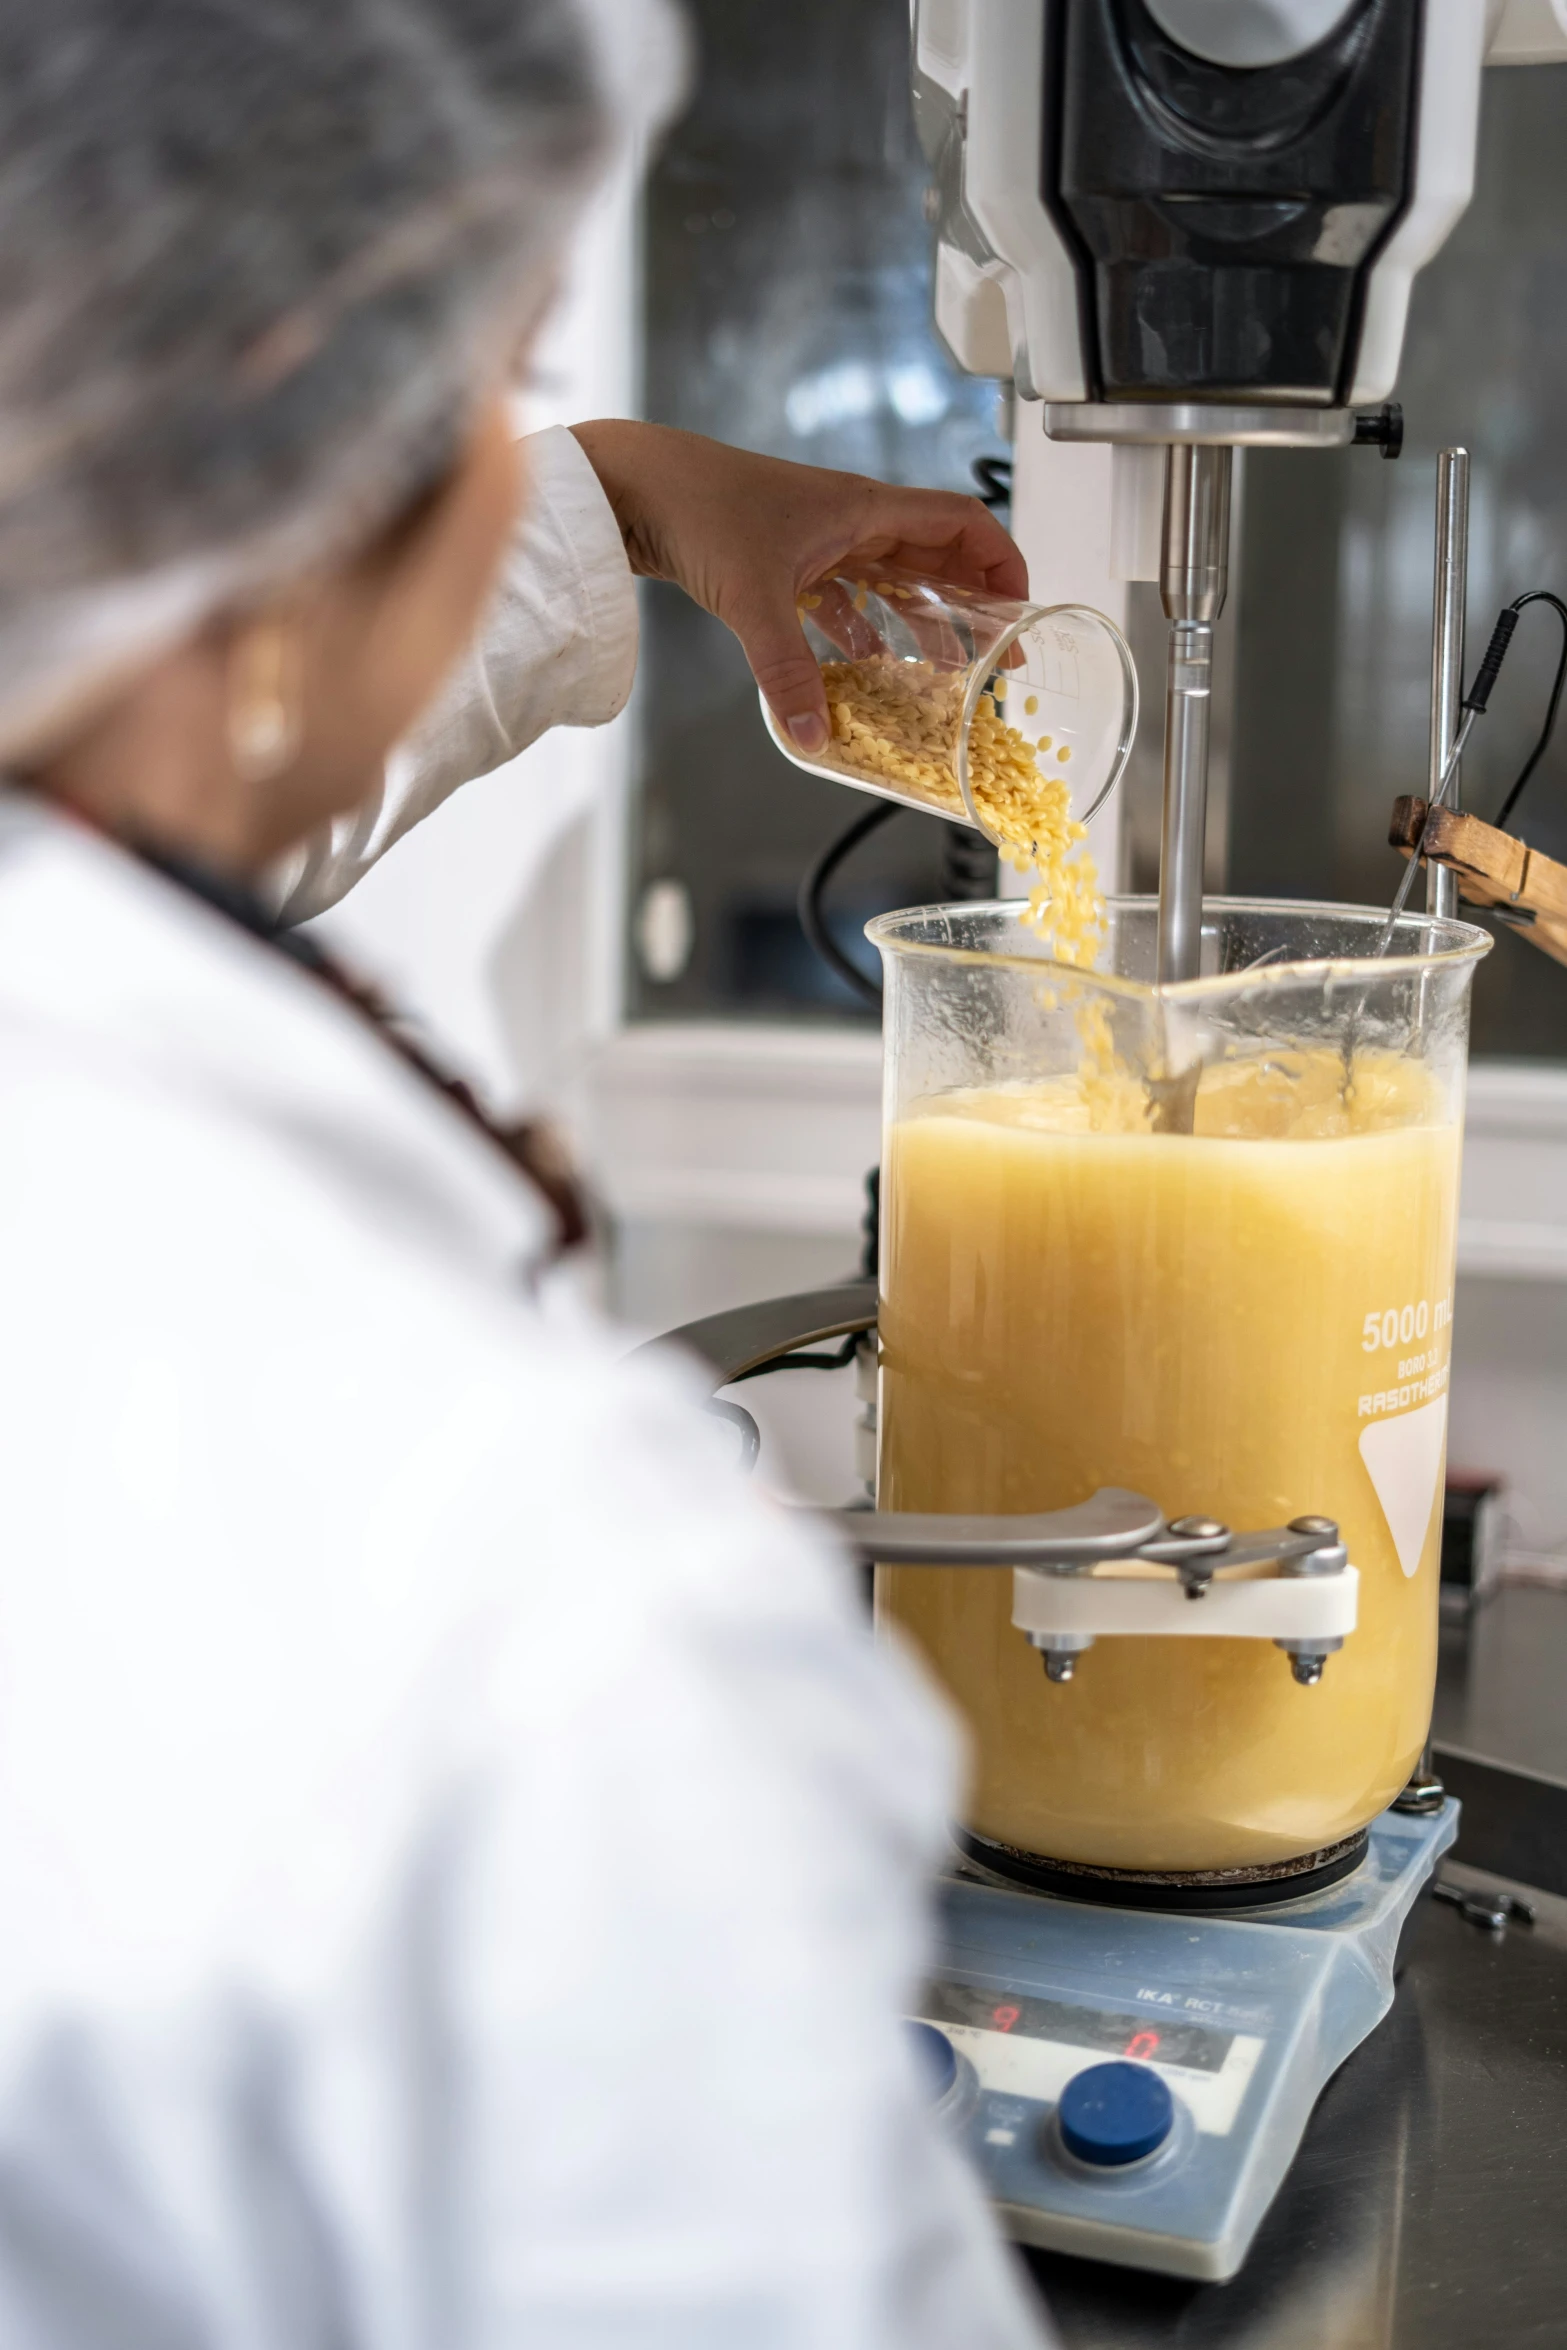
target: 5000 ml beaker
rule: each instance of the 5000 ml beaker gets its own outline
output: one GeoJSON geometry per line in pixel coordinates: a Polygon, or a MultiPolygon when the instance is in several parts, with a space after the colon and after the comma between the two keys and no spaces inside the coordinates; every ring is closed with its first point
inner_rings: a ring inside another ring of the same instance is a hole
{"type": "Polygon", "coordinates": [[[1137,673],[1124,637],[1107,617],[1084,605],[1037,608],[894,570],[824,581],[803,603],[802,620],[807,640],[823,669],[833,737],[820,755],[805,755],[784,734],[764,698],[762,711],[775,743],[796,766],[975,826],[999,847],[1028,845],[1022,817],[1030,800],[1043,792],[1085,823],[1102,805],[1124,772],[1137,726],[1137,673]]]}
{"type": "Polygon", "coordinates": [[[1148,1493],[1170,1518],[1203,1512],[1245,1530],[1316,1512],[1338,1519],[1361,1578],[1359,1623],[1316,1687],[1299,1687],[1270,1641],[1211,1638],[1100,1638],[1060,1687],[1013,1626],[1007,1573],[882,1570],[877,1607],[912,1634],[970,1722],[976,1753],[969,1826],[996,1847],[1089,1867],[1178,1873],[1268,1868],[1351,1837],[1402,1789],[1426,1738],[1433,1685],[1463,1087],[1471,974],[1489,939],[1461,923],[1404,917],[1389,959],[1371,960],[1384,916],[1368,909],[1209,901],[1204,932],[1211,977],[1160,990],[1153,983],[1156,907],[1112,899],[1103,971],[1087,973],[1044,961],[1015,905],[919,909],[869,926],[885,964],[887,1082],[882,1190],[880,1506],[900,1510],[1030,1511],[1069,1505],[1110,1484],[1148,1493]],[[1159,1092],[1172,1068],[1188,1073],[1190,1132],[1160,1131],[1159,1092]]]}

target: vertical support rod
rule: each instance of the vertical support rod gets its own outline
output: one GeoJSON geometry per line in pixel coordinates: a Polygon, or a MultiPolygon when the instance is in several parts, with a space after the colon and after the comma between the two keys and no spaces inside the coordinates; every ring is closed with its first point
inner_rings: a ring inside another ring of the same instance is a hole
{"type": "Polygon", "coordinates": [[[1156,977],[1162,985],[1200,975],[1203,886],[1214,626],[1224,605],[1227,583],[1233,451],[1229,447],[1172,446],[1167,450],[1160,585],[1163,606],[1170,628],[1156,977]]]}
{"type": "MultiPolygon", "coordinates": [[[[1462,447],[1442,450],[1438,456],[1428,777],[1428,796],[1434,796],[1459,726],[1463,676],[1468,551],[1469,455],[1462,447]]],[[[1426,875],[1426,909],[1433,917],[1452,918],[1458,914],[1457,876],[1441,866],[1428,863],[1426,875]]],[[[1453,777],[1447,803],[1455,808],[1460,804],[1461,770],[1453,777]]]]}

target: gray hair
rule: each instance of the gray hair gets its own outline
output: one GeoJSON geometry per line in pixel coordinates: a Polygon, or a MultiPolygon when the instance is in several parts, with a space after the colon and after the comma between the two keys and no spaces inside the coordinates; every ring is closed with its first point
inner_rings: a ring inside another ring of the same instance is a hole
{"type": "Polygon", "coordinates": [[[612,109],[590,25],[573,0],[8,0],[0,16],[0,753],[26,745],[92,687],[188,630],[206,613],[366,541],[450,465],[475,403],[548,298],[566,229],[606,147],[612,109]]]}

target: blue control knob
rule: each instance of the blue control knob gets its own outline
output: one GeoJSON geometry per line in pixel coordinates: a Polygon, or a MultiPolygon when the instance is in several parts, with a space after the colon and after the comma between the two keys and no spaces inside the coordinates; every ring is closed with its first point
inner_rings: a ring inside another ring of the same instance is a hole
{"type": "Polygon", "coordinates": [[[1146,2066],[1122,2060],[1094,2064],[1077,2073],[1063,2089],[1058,2108],[1059,2133],[1069,2151],[1083,2161],[1103,2168],[1137,2162],[1157,2150],[1167,2138],[1174,2123],[1174,2100],[1163,2078],[1146,2066]]]}
{"type": "Polygon", "coordinates": [[[917,2068],[928,2102],[932,2105],[939,2104],[952,2088],[957,2076],[957,2056],[951,2040],[938,2027],[922,2021],[906,2021],[904,2028],[914,2054],[917,2068]]]}

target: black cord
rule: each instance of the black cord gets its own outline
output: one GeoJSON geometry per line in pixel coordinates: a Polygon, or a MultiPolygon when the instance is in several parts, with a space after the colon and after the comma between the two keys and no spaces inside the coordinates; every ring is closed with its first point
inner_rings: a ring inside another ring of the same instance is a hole
{"type": "Polygon", "coordinates": [[[825,849],[802,879],[797,900],[798,917],[805,936],[818,955],[865,1002],[879,1007],[882,995],[881,983],[864,972],[841,949],[828,930],[821,903],[827,885],[843,861],[867,838],[901,811],[897,801],[878,801],[825,849]]]}
{"type": "Polygon", "coordinates": [[[998,890],[998,853],[993,843],[982,833],[968,825],[943,821],[941,885],[945,900],[970,903],[994,899],[998,890]]]}
{"type": "Polygon", "coordinates": [[[1010,507],[1012,495],[1014,471],[1012,459],[1003,457],[981,456],[973,460],[971,469],[980,501],[993,511],[999,507],[1010,507]]]}
{"type": "Polygon", "coordinates": [[[1567,676],[1567,603],[1550,591],[1540,590],[1520,595],[1508,609],[1516,615],[1533,603],[1548,603],[1562,624],[1563,642],[1545,720],[1539,737],[1494,820],[1497,829],[1503,828],[1522,792],[1551,741],[1567,676]]]}
{"type": "Polygon", "coordinates": [[[862,1334],[856,1333],[846,1338],[838,1349],[830,1353],[821,1351],[796,1352],[778,1357],[738,1374],[729,1384],[739,1384],[750,1379],[793,1368],[830,1371],[840,1370],[852,1363],[862,1334]]]}

